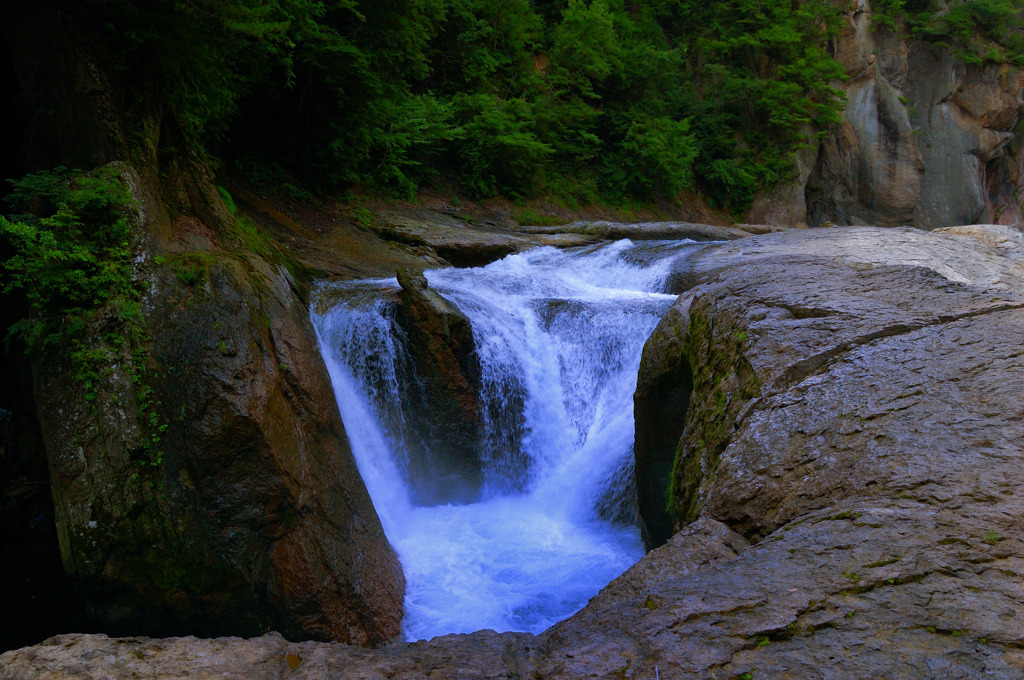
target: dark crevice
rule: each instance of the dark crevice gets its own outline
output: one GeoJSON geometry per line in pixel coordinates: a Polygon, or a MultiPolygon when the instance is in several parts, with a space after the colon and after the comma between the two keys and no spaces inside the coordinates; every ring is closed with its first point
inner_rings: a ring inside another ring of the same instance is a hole
{"type": "MultiPolygon", "coordinates": [[[[0,652],[36,643],[58,633],[95,631],[87,618],[84,603],[65,574],[59,550],[44,441],[36,416],[32,371],[22,343],[14,339],[0,344],[0,523],[0,601],[3,611],[0,621],[0,652]]],[[[27,106],[11,44],[24,33],[21,18],[24,8],[11,8],[0,31],[0,92],[4,96],[7,123],[0,127],[0,215],[11,211],[5,200],[10,188],[8,180],[22,178],[30,169],[23,150],[32,110],[27,106]]],[[[5,338],[11,325],[30,314],[25,294],[15,291],[0,296],[0,338],[5,338]]],[[[0,241],[0,263],[14,254],[0,241]]]]}
{"type": "Polygon", "coordinates": [[[835,313],[831,310],[811,308],[785,304],[787,305],[782,305],[795,319],[822,318],[830,316],[835,313]]]}
{"type": "MultiPolygon", "coordinates": [[[[656,331],[645,345],[634,400],[635,439],[634,446],[638,509],[641,520],[642,535],[647,548],[651,550],[663,545],[674,533],[676,517],[669,507],[673,499],[669,497],[681,436],[685,428],[694,382],[694,373],[687,359],[679,338],[669,338],[666,345],[656,331]],[[657,372],[644,367],[658,365],[660,355],[669,362],[657,372]]],[[[677,323],[678,310],[673,307],[659,325],[677,323]]]]}

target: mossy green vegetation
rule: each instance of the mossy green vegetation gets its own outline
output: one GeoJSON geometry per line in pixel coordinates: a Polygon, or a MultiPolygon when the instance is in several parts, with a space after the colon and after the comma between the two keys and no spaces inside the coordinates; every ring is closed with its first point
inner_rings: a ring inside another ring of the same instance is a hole
{"type": "Polygon", "coordinates": [[[137,313],[138,294],[131,277],[131,256],[132,234],[129,218],[132,200],[116,169],[108,166],[89,173],[62,168],[29,175],[15,182],[8,199],[18,214],[0,218],[0,235],[14,252],[4,263],[4,291],[21,290],[28,297],[32,315],[14,326],[11,332],[25,341],[30,351],[42,351],[54,344],[73,343],[82,334],[96,310],[105,304],[117,302],[118,316],[130,318],[137,313]]]}
{"type": "Polygon", "coordinates": [[[62,168],[28,175],[12,183],[9,201],[18,214],[0,218],[0,236],[13,254],[3,262],[3,292],[21,291],[28,299],[30,315],[12,326],[6,341],[20,340],[30,354],[67,353],[90,401],[103,380],[99,368],[110,353],[118,351],[124,344],[138,342],[137,334],[140,292],[132,276],[132,232],[130,218],[133,204],[129,190],[114,167],[106,166],[88,173],[62,168]],[[99,346],[89,338],[98,322],[103,322],[99,346]]]}
{"type": "Polygon", "coordinates": [[[602,201],[621,205],[696,192],[713,205],[740,212],[760,189],[793,174],[795,151],[838,120],[843,98],[834,85],[843,72],[824,47],[837,29],[841,6],[824,0],[732,0],[710,3],[687,0],[514,0],[498,3],[475,0],[306,0],[151,2],[85,0],[64,5],[79,34],[110,72],[131,83],[139,117],[159,107],[171,113],[186,137],[227,158],[239,173],[297,189],[289,177],[319,188],[370,187],[408,196],[436,181],[475,197],[502,195],[514,199],[542,194],[575,204],[602,201]]]}
{"type": "Polygon", "coordinates": [[[682,525],[696,520],[700,510],[700,486],[705,479],[713,477],[722,454],[731,442],[739,414],[747,403],[761,394],[762,386],[745,354],[747,333],[733,325],[733,319],[725,319],[716,324],[712,324],[711,315],[716,301],[700,297],[690,308],[690,320],[682,345],[683,358],[693,374],[693,392],[685,430],[676,451],[667,496],[667,511],[673,514],[682,525]]]}

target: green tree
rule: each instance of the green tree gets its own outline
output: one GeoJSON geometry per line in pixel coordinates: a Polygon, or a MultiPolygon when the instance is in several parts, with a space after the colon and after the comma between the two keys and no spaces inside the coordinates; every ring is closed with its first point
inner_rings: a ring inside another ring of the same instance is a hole
{"type": "MultiPolygon", "coordinates": [[[[92,49],[130,85],[141,117],[160,105],[180,127],[187,141],[228,155],[253,178],[283,182],[288,172],[323,190],[348,185],[374,186],[408,196],[435,179],[454,181],[472,195],[552,193],[577,200],[631,201],[695,188],[721,206],[741,211],[758,191],[791,173],[795,150],[838,120],[843,101],[834,84],[843,71],[824,48],[836,29],[840,9],[828,0],[729,0],[713,3],[693,0],[535,0],[187,0],[65,0],[92,49]]],[[[970,0],[951,9],[940,30],[1008,36],[1010,0],[970,0]]],[[[890,11],[906,14],[913,25],[933,0],[889,0],[890,11]]]]}

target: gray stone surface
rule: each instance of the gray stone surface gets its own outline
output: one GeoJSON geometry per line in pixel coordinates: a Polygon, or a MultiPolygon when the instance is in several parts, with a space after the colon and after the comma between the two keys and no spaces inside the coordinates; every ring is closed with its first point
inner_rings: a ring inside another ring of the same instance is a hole
{"type": "Polygon", "coordinates": [[[860,0],[844,13],[845,24],[835,43],[835,54],[849,77],[839,86],[847,93],[842,125],[818,143],[816,158],[813,150],[801,151],[794,180],[757,198],[750,217],[784,225],[873,224],[884,226],[913,225],[929,229],[981,221],[1015,224],[1023,220],[1018,198],[1022,184],[1022,144],[1014,129],[1020,117],[1024,70],[999,63],[967,64],[949,49],[937,49],[934,43],[907,39],[872,19],[870,2],[860,0]]]}

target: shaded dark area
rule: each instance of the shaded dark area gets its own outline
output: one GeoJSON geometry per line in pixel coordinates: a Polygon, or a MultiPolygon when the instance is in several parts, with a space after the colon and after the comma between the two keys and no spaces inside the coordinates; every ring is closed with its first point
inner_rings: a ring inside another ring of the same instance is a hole
{"type": "MultiPolygon", "coordinates": [[[[651,550],[664,544],[674,533],[674,517],[670,510],[670,486],[676,453],[685,425],[693,384],[693,371],[685,355],[681,337],[665,338],[656,330],[645,346],[634,401],[634,414],[636,426],[634,447],[638,510],[641,520],[641,530],[646,547],[651,550]]],[[[658,329],[674,323],[685,323],[686,316],[680,313],[678,305],[669,310],[658,329]]]]}
{"type": "Polygon", "coordinates": [[[7,124],[0,126],[0,180],[4,180],[0,187],[0,196],[6,196],[9,188],[6,180],[19,177],[24,174],[25,170],[20,151],[21,142],[27,123],[19,101],[21,94],[11,54],[6,44],[0,44],[0,92],[9,104],[5,109],[7,124]]]}
{"type": "MultiPolygon", "coordinates": [[[[64,574],[58,547],[44,446],[35,413],[31,374],[21,346],[5,343],[0,348],[0,510],[0,598],[4,612],[0,620],[0,651],[33,644],[60,632],[95,630],[87,625],[83,603],[64,574]]],[[[0,198],[7,195],[9,186],[6,180],[22,176],[26,169],[20,149],[27,126],[17,76],[9,47],[5,44],[0,47],[0,92],[11,105],[6,108],[7,124],[0,128],[0,198]]],[[[6,336],[8,327],[28,313],[28,303],[20,293],[0,296],[0,334],[6,336]]],[[[0,261],[11,255],[0,243],[0,261]]],[[[0,212],[7,212],[8,205],[2,204],[0,212]]]]}
{"type": "MultiPolygon", "coordinates": [[[[14,365],[23,359],[16,353],[3,354],[3,383],[0,387],[0,404],[10,412],[0,425],[0,598],[4,612],[0,620],[0,651],[37,643],[56,634],[70,632],[98,632],[100,628],[89,622],[84,603],[64,572],[59,551],[44,450],[35,414],[28,371],[19,370],[14,365]]],[[[3,315],[5,328],[10,307],[5,299],[3,315]]]]}

